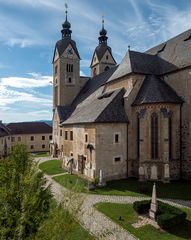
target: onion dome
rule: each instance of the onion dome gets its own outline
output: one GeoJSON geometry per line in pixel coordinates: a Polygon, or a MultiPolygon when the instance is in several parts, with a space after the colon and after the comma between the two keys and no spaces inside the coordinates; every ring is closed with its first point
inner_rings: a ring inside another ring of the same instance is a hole
{"type": "Polygon", "coordinates": [[[108,39],[107,35],[107,31],[104,27],[104,17],[102,17],[102,28],[99,33],[100,33],[100,35],[98,39],[99,39],[99,44],[105,43],[107,46],[107,39],[108,39]]]}
{"type": "Polygon", "coordinates": [[[71,38],[72,29],[71,31],[70,27],[71,29],[71,25],[67,18],[67,16],[68,10],[67,12],[68,7],[66,3],[65,5],[66,9],[65,13],[66,15],[65,21],[62,25],[63,29],[61,30],[62,36],[62,38],[68,37],[71,38]]]}

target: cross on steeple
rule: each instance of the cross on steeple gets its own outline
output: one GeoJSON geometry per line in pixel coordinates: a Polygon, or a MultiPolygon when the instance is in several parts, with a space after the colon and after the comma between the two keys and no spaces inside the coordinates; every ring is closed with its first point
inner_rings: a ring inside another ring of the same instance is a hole
{"type": "Polygon", "coordinates": [[[102,15],[102,28],[104,28],[104,15],[102,15]]]}
{"type": "Polygon", "coordinates": [[[65,9],[66,19],[67,21],[68,8],[68,6],[66,2],[65,5],[65,9]]]}
{"type": "Polygon", "coordinates": [[[71,34],[72,32],[70,28],[71,28],[71,25],[67,18],[68,14],[68,6],[66,2],[65,5],[65,15],[66,13],[65,21],[62,25],[63,28],[61,32],[62,34],[62,38],[71,38],[71,34]]]}

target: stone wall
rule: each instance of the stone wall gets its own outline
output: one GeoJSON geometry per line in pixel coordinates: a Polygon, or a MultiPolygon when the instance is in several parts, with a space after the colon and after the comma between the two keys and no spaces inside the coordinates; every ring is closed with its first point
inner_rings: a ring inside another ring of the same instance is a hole
{"type": "Polygon", "coordinates": [[[182,148],[182,168],[183,172],[182,173],[182,177],[187,179],[191,179],[191,68],[186,68],[186,69],[176,72],[170,74],[165,76],[165,81],[176,91],[178,95],[182,96],[183,100],[185,101],[182,107],[182,144],[181,142],[182,148]]]}
{"type": "Polygon", "coordinates": [[[154,165],[157,169],[157,176],[158,180],[164,180],[164,170],[165,164],[168,164],[170,168],[170,179],[176,179],[180,178],[180,167],[179,169],[180,161],[180,106],[173,104],[153,104],[151,105],[147,105],[136,107],[137,112],[139,117],[140,125],[140,132],[139,147],[140,151],[139,162],[139,167],[142,166],[145,170],[148,180],[151,175],[151,169],[154,165]],[[158,156],[156,159],[152,159],[151,152],[151,116],[154,112],[158,117],[158,156]],[[172,122],[171,127],[172,125],[171,138],[171,155],[169,151],[170,149],[169,122],[169,118],[171,116],[172,122]]]}
{"type": "Polygon", "coordinates": [[[73,156],[74,162],[74,170],[78,172],[80,167],[79,164],[79,156],[83,156],[84,160],[84,165],[83,174],[87,177],[91,178],[92,180],[95,176],[96,162],[95,160],[96,156],[96,140],[95,142],[96,134],[95,124],[84,125],[80,124],[81,125],[67,126],[66,125],[62,127],[62,134],[60,142],[61,145],[60,150],[61,148],[60,158],[64,160],[64,164],[67,169],[68,167],[68,159],[73,156]],[[88,144],[91,144],[94,148],[94,150],[90,153],[89,149],[87,148],[88,144]],[[71,131],[73,134],[73,139],[72,141],[70,137],[71,131]],[[67,140],[65,139],[65,135],[67,131],[67,140]]]}
{"type": "Polygon", "coordinates": [[[121,123],[115,124],[97,124],[96,127],[96,175],[99,175],[99,170],[102,169],[106,180],[118,179],[127,177],[127,124],[119,124],[121,123]],[[115,134],[119,134],[119,142],[115,144],[115,134]],[[115,161],[116,156],[117,157],[121,157],[119,161],[115,161]]]}

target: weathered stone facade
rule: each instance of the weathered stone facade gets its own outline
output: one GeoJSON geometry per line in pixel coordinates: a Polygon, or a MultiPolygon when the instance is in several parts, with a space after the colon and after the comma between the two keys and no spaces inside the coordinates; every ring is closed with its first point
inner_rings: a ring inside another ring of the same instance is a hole
{"type": "MultiPolygon", "coordinates": [[[[184,178],[191,179],[191,83],[190,70],[191,60],[183,51],[187,52],[188,44],[185,39],[188,33],[178,36],[144,53],[135,52],[129,50],[117,68],[110,49],[107,45],[107,32],[103,27],[100,33],[99,44],[94,52],[91,64],[91,78],[85,80],[80,86],[77,80],[73,82],[73,89],[59,82],[62,90],[58,94],[58,98],[67,98],[67,101],[54,102],[55,109],[54,113],[53,138],[54,145],[51,152],[63,159],[65,168],[69,168],[69,161],[73,158],[73,167],[75,171],[91,179],[99,176],[101,169],[106,180],[130,177],[138,177],[141,181],[150,180],[158,180],[166,182],[177,179],[184,178]],[[184,55],[186,55],[184,64],[184,55]]],[[[80,79],[79,72],[79,57],[76,64],[77,52],[76,46],[72,45],[71,34],[69,40],[63,35],[62,42],[63,46],[62,51],[53,63],[54,69],[58,61],[63,70],[57,73],[63,82],[66,77],[66,64],[78,65],[74,73],[76,79],[80,79]],[[76,54],[74,59],[67,55],[68,47],[76,54]]],[[[55,53],[59,52],[56,44],[55,53]]]]}
{"type": "Polygon", "coordinates": [[[13,147],[18,144],[23,144],[27,146],[28,152],[34,153],[39,152],[49,152],[50,150],[50,143],[52,140],[52,127],[48,126],[44,123],[40,122],[40,123],[36,122],[30,123],[31,122],[27,122],[25,123],[11,123],[6,126],[2,124],[0,124],[0,133],[2,128],[5,130],[3,134],[0,134],[0,157],[8,155],[13,147]]]}

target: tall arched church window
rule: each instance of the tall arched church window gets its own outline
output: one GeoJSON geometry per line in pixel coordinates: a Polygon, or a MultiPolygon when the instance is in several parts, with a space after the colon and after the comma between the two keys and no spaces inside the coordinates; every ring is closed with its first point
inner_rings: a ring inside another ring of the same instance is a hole
{"type": "Polygon", "coordinates": [[[159,145],[158,140],[158,115],[155,113],[154,112],[151,116],[151,158],[153,159],[157,159],[158,157],[158,143],[159,145]]]}
{"type": "Polygon", "coordinates": [[[107,71],[110,69],[107,65],[104,70],[107,71]]]}
{"type": "Polygon", "coordinates": [[[138,112],[137,114],[137,158],[141,157],[140,156],[140,120],[138,112]]]}
{"type": "Polygon", "coordinates": [[[169,132],[168,130],[169,136],[169,159],[172,159],[172,114],[171,113],[168,120],[168,124],[169,132]]]}

